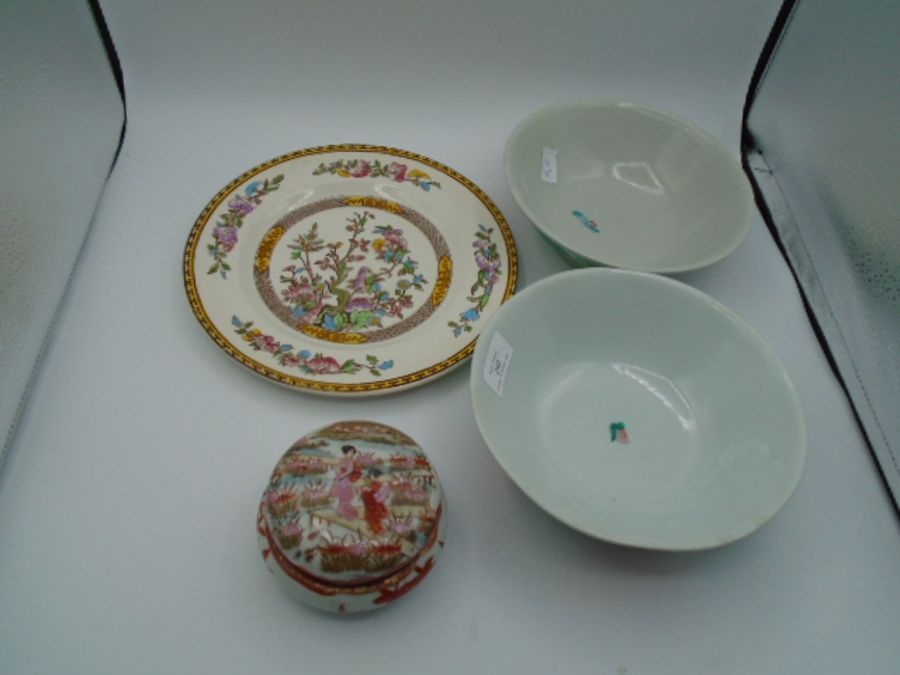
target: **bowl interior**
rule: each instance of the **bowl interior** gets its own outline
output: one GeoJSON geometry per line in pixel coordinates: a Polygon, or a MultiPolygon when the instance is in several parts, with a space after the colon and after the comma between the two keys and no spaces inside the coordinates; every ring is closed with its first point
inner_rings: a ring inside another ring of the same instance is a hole
{"type": "Polygon", "coordinates": [[[703,131],[664,112],[634,103],[587,101],[552,105],[531,115],[510,135],[505,160],[508,183],[519,205],[542,232],[560,246],[597,263],[638,270],[662,272],[690,270],[717,261],[733,251],[746,235],[752,213],[752,193],[737,161],[721,143],[703,131]],[[556,167],[556,183],[545,181],[545,160],[556,167]]]}
{"type": "Polygon", "coordinates": [[[479,341],[472,372],[473,403],[478,424],[491,451],[510,476],[542,507],[573,527],[609,541],[650,548],[683,550],[713,547],[747,535],[775,515],[798,483],[805,460],[805,428],[797,397],[782,367],[760,337],[730,312],[701,293],[673,280],[639,273],[594,269],[557,274],[527,289],[499,312],[479,341]],[[482,373],[496,332],[512,346],[501,395],[487,385],[482,373]]]}

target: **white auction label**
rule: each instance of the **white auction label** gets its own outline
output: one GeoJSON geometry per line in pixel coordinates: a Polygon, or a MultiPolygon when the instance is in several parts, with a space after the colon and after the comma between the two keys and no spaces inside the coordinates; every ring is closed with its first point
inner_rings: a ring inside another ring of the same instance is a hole
{"type": "Polygon", "coordinates": [[[544,147],[542,153],[541,177],[543,181],[552,184],[557,184],[557,150],[548,147],[544,147]]]}
{"type": "Polygon", "coordinates": [[[491,339],[488,350],[488,354],[484,364],[483,376],[484,380],[498,395],[502,397],[506,373],[513,354],[513,349],[499,332],[495,332],[491,339]]]}

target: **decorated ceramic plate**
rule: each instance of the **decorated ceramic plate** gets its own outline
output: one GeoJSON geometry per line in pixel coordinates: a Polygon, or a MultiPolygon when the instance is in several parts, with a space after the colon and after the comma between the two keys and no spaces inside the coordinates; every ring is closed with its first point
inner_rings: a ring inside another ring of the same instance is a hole
{"type": "Polygon", "coordinates": [[[219,347],[244,366],[278,383],[318,393],[356,395],[393,391],[422,383],[445,373],[471,355],[484,321],[516,291],[517,261],[513,235],[499,210],[482,190],[452,169],[423,156],[391,148],[359,145],[339,145],[300,150],[257,166],[228,184],[206,206],[189,234],[184,257],[184,277],[189,303],[201,324],[219,347]]]}

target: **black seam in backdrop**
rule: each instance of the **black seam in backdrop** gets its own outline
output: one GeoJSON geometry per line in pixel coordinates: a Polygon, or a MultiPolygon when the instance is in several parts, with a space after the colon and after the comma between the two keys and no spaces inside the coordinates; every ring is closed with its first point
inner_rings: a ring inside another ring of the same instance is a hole
{"type": "Polygon", "coordinates": [[[100,4],[98,0],[87,0],[100,37],[105,49],[106,55],[120,95],[123,111],[123,120],[118,143],[109,170],[109,175],[112,172],[123,146],[128,120],[124,76],[120,61],[100,4]]]}
{"type": "MultiPolygon", "coordinates": [[[[838,367],[833,353],[818,319],[815,314],[805,291],[776,226],[771,212],[749,162],[749,154],[755,151],[765,162],[765,156],[749,129],[748,118],[759,88],[787,27],[800,0],[784,0],[770,32],[762,49],[749,83],[742,116],[741,149],[741,158],[743,169],[752,187],[755,202],[766,225],[793,277],[810,324],[833,373],[839,382],[876,467],[887,491],[892,496],[890,485],[872,446],[869,436],[849,391],[844,377],[838,367]]],[[[892,499],[896,513],[900,518],[900,500],[892,499]]]]}
{"type": "MultiPolygon", "coordinates": [[[[9,429],[0,445],[0,489],[6,477],[6,467],[12,448],[12,441],[17,431],[19,421],[23,413],[38,370],[54,333],[59,315],[59,309],[65,300],[72,277],[84,250],[90,231],[89,227],[75,258],[75,264],[70,272],[62,295],[52,316],[40,348],[30,372],[27,384],[20,398],[9,429]]],[[[120,153],[124,140],[127,122],[127,112],[123,74],[117,53],[100,6],[98,0],[88,0],[88,4],[108,59],[110,67],[118,88],[123,108],[123,120],[117,147],[112,159],[107,177],[111,174],[120,153]]]]}

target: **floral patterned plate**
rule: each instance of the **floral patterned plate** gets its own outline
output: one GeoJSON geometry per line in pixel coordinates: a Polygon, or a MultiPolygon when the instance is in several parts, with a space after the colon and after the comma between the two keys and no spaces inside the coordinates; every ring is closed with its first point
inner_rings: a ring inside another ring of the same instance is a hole
{"type": "Polygon", "coordinates": [[[183,272],[188,298],[196,317],[218,346],[241,364],[278,383],[319,393],[353,395],[397,391],[437,377],[470,356],[485,319],[514,294],[517,274],[516,248],[510,229],[499,210],[482,190],[452,169],[422,156],[389,147],[342,145],[300,150],[257,166],[231,182],[212,199],[196,221],[186,244],[183,272]]]}

